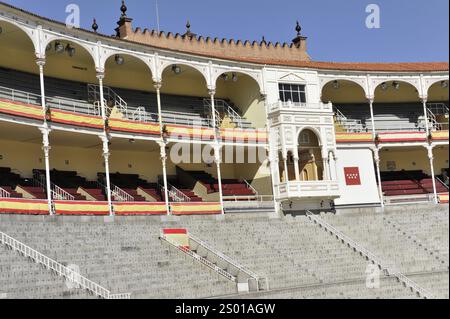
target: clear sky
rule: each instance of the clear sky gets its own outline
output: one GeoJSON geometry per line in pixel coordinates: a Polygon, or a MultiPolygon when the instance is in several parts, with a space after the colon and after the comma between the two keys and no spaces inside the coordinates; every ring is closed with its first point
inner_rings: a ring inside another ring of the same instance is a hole
{"type": "MultiPolygon", "coordinates": [[[[264,35],[267,41],[278,42],[290,42],[295,35],[295,20],[299,20],[303,28],[302,33],[308,37],[308,51],[313,60],[322,61],[412,62],[413,61],[448,61],[449,49],[449,0],[190,0],[159,0],[160,22],[161,30],[184,33],[187,18],[191,21],[191,31],[204,36],[250,40],[260,40],[264,35]],[[371,3],[379,5],[381,24],[379,29],[368,29],[365,22],[368,15],[365,8],[371,3]]],[[[114,33],[115,24],[120,14],[121,0],[0,0],[10,4],[59,21],[65,21],[67,14],[65,10],[67,4],[74,3],[79,5],[81,12],[81,27],[89,29],[95,16],[100,27],[99,32],[110,35],[114,33]]],[[[128,16],[134,19],[133,27],[157,29],[155,4],[155,0],[127,0],[128,16]]]]}

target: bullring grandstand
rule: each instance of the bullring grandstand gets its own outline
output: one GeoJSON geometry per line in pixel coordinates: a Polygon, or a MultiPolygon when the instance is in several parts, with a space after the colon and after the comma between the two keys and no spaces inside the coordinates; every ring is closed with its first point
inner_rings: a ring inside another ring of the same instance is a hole
{"type": "Polygon", "coordinates": [[[298,22],[290,44],[205,38],[192,33],[189,24],[183,35],[134,28],[123,1],[115,36],[100,35],[95,19],[91,30],[68,28],[64,24],[0,2],[0,299],[36,298],[171,299],[177,298],[238,299],[362,298],[373,299],[410,298],[449,299],[449,158],[449,86],[448,63],[338,63],[313,61],[307,52],[306,39],[298,22]]]}

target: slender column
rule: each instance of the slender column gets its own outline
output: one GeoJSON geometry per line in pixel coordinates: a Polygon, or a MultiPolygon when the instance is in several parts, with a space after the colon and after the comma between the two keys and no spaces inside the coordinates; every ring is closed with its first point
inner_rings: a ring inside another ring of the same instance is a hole
{"type": "Polygon", "coordinates": [[[41,132],[43,137],[43,146],[42,148],[44,152],[45,171],[46,181],[46,188],[47,198],[50,216],[54,214],[52,203],[52,195],[51,184],[50,171],[49,154],[51,147],[49,143],[49,136],[50,130],[46,127],[40,129],[41,132]]]}
{"type": "Polygon", "coordinates": [[[37,61],[36,62],[39,68],[40,85],[41,101],[41,105],[44,113],[45,115],[46,107],[45,87],[44,74],[44,67],[46,62],[45,58],[41,58],[43,59],[37,59],[37,61]]]}
{"type": "Polygon", "coordinates": [[[376,167],[376,170],[378,182],[378,189],[381,207],[384,209],[385,204],[384,203],[384,198],[382,188],[381,180],[380,163],[379,148],[373,148],[372,151],[373,151],[374,159],[376,167]]]}
{"type": "Polygon", "coordinates": [[[434,198],[433,199],[434,203],[438,204],[438,199],[435,174],[434,166],[434,162],[433,147],[430,145],[427,146],[428,156],[430,164],[431,173],[432,177],[433,193],[434,198]]]}
{"type": "Polygon", "coordinates": [[[163,184],[165,201],[167,213],[167,215],[171,215],[169,199],[168,181],[167,178],[167,160],[166,143],[162,141],[158,143],[160,147],[160,153],[163,171],[163,184]]]}
{"type": "Polygon", "coordinates": [[[111,188],[110,177],[109,158],[110,154],[109,149],[109,140],[106,134],[106,132],[104,135],[100,136],[101,141],[102,139],[103,147],[103,154],[105,167],[106,187],[106,192],[107,198],[110,214],[110,216],[114,216],[114,213],[112,203],[111,188]]]}
{"type": "Polygon", "coordinates": [[[284,171],[285,184],[286,183],[290,182],[289,181],[288,169],[287,160],[286,156],[283,155],[284,171]]]}
{"type": "Polygon", "coordinates": [[[209,89],[209,92],[211,100],[211,107],[212,117],[214,132],[214,137],[217,142],[217,130],[218,128],[216,124],[216,116],[215,101],[214,97],[216,92],[215,93],[215,89],[209,89]]]}
{"type": "Polygon", "coordinates": [[[217,168],[217,177],[218,181],[219,195],[220,203],[222,211],[222,214],[224,214],[224,210],[223,205],[224,201],[223,200],[223,196],[222,181],[220,165],[221,163],[221,154],[220,152],[221,148],[219,144],[216,144],[214,147],[214,155],[215,161],[217,168]]]}
{"type": "Polygon", "coordinates": [[[154,82],[154,87],[156,91],[157,101],[158,113],[158,117],[160,129],[160,134],[162,138],[163,130],[163,124],[162,111],[161,98],[160,91],[162,86],[162,82],[154,82]]]}
{"type": "Polygon", "coordinates": [[[294,163],[295,175],[296,181],[300,181],[300,177],[299,164],[299,159],[298,150],[296,151],[294,151],[294,163]]]}
{"type": "Polygon", "coordinates": [[[333,180],[333,176],[331,166],[331,161],[333,160],[334,156],[334,154],[331,154],[333,156],[330,156],[330,153],[332,153],[331,151],[328,153],[327,168],[330,182],[331,181],[333,180]]]}
{"type": "Polygon", "coordinates": [[[328,181],[326,180],[331,180],[331,175],[328,173],[330,173],[329,166],[329,160],[327,151],[322,153],[323,172],[323,180],[328,181]]]}
{"type": "Polygon", "coordinates": [[[105,101],[104,100],[104,95],[103,82],[104,76],[105,76],[103,72],[97,72],[97,74],[96,76],[98,80],[99,86],[100,103],[101,109],[101,115],[103,120],[105,121],[107,118],[105,101]]]}
{"type": "Polygon", "coordinates": [[[430,134],[430,130],[428,118],[427,105],[427,97],[422,97],[421,100],[423,105],[424,117],[426,132],[426,133],[427,138],[430,134]]]}
{"type": "Polygon", "coordinates": [[[371,118],[372,130],[372,139],[375,139],[376,137],[376,130],[375,125],[374,112],[373,107],[374,99],[373,97],[369,97],[368,99],[369,101],[369,105],[371,118]]]}

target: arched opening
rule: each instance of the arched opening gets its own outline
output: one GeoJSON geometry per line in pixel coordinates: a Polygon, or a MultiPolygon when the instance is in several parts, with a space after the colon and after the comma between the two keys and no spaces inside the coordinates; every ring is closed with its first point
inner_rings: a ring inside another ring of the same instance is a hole
{"type": "Polygon", "coordinates": [[[426,127],[424,116],[423,105],[420,100],[418,90],[412,84],[402,81],[393,80],[381,83],[376,87],[375,91],[374,106],[373,105],[375,126],[377,131],[424,131],[426,127]]]}
{"type": "Polygon", "coordinates": [[[192,125],[201,126],[212,126],[210,107],[210,103],[206,80],[203,74],[193,67],[180,64],[173,64],[166,67],[162,74],[162,79],[161,98],[163,121],[170,124],[192,125]]]}
{"type": "Polygon", "coordinates": [[[95,64],[92,55],[82,46],[74,42],[61,39],[57,39],[50,42],[46,47],[46,63],[44,67],[45,81],[45,92],[47,105],[54,109],[58,109],[71,112],[82,113],[93,115],[100,115],[100,110],[94,106],[88,95],[88,84],[97,82],[95,64]]]}
{"type": "Polygon", "coordinates": [[[436,128],[440,130],[449,130],[449,80],[442,80],[435,83],[429,88],[428,93],[428,101],[427,106],[428,110],[431,114],[435,118],[437,123],[436,128]]]}
{"type": "Polygon", "coordinates": [[[220,75],[216,82],[216,109],[220,112],[222,121],[221,126],[225,128],[263,128],[266,124],[266,115],[264,103],[261,99],[261,90],[257,81],[253,78],[246,74],[237,72],[227,72],[220,75]]]}
{"type": "Polygon", "coordinates": [[[298,142],[299,163],[300,181],[315,181],[324,180],[324,165],[322,157],[322,150],[319,139],[315,132],[310,129],[305,129],[300,132],[298,142]]]}
{"type": "Polygon", "coordinates": [[[322,89],[322,102],[327,103],[332,102],[335,115],[335,127],[337,132],[357,132],[366,131],[371,118],[369,105],[368,104],[365,91],[360,85],[355,82],[347,80],[332,80],[325,85],[322,89]]]}
{"type": "Polygon", "coordinates": [[[3,98],[40,105],[40,99],[34,99],[33,101],[21,100],[19,98],[20,94],[13,94],[13,90],[20,91],[24,91],[28,93],[40,94],[40,89],[39,78],[37,75],[39,70],[36,61],[35,48],[33,43],[29,36],[20,28],[8,22],[0,20],[0,50],[1,54],[0,63],[0,91],[3,98]]]}
{"type": "Polygon", "coordinates": [[[152,72],[145,62],[135,56],[124,54],[116,54],[109,57],[105,63],[104,96],[107,102],[107,109],[110,117],[140,121],[145,122],[158,120],[158,114],[157,99],[153,83],[152,72]]]}

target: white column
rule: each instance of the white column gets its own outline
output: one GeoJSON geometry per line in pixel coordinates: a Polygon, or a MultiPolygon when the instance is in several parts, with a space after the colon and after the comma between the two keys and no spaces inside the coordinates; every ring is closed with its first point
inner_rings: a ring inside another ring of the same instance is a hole
{"type": "Polygon", "coordinates": [[[104,101],[104,94],[103,85],[104,73],[102,72],[97,72],[97,74],[96,76],[98,80],[99,85],[100,103],[101,109],[101,113],[102,119],[105,121],[107,119],[106,108],[104,101]]]}
{"type": "Polygon", "coordinates": [[[160,92],[162,85],[162,83],[160,82],[155,82],[154,85],[154,87],[156,91],[157,100],[158,114],[158,118],[160,129],[160,134],[162,138],[163,132],[163,123],[162,112],[161,97],[160,92]]]}
{"type": "Polygon", "coordinates": [[[326,152],[322,155],[323,175],[323,179],[324,181],[328,181],[331,180],[331,175],[328,173],[330,173],[329,164],[329,159],[326,152]]]}
{"type": "Polygon", "coordinates": [[[215,89],[209,89],[209,92],[211,100],[211,106],[212,118],[214,131],[214,135],[216,142],[217,140],[217,128],[218,130],[216,123],[216,118],[215,101],[214,97],[215,95],[215,89]]]}
{"type": "Polygon", "coordinates": [[[160,147],[160,155],[162,164],[163,172],[163,184],[165,201],[167,213],[167,215],[171,215],[169,199],[168,181],[167,178],[167,157],[166,146],[167,146],[165,142],[162,141],[158,143],[160,147]]]}
{"type": "Polygon", "coordinates": [[[45,116],[46,106],[45,89],[44,72],[44,68],[46,61],[45,59],[37,59],[37,61],[36,62],[39,68],[40,85],[41,101],[41,105],[45,116]]]}
{"type": "Polygon", "coordinates": [[[104,135],[100,136],[101,141],[102,139],[103,147],[103,153],[105,168],[106,186],[106,190],[105,190],[107,198],[110,214],[110,216],[113,216],[114,214],[112,203],[111,188],[110,178],[109,159],[110,154],[109,149],[109,140],[106,134],[106,132],[104,135]]]}
{"type": "Polygon", "coordinates": [[[283,155],[284,171],[284,175],[285,181],[283,182],[287,183],[289,182],[288,167],[287,163],[287,159],[286,157],[288,156],[283,155]]]}
{"type": "Polygon", "coordinates": [[[373,148],[372,151],[373,151],[374,159],[376,167],[376,170],[378,182],[378,189],[381,207],[384,209],[385,204],[384,203],[384,199],[381,181],[380,163],[379,148],[373,148]]]}
{"type": "Polygon", "coordinates": [[[299,160],[298,149],[293,151],[294,155],[293,160],[294,158],[294,163],[295,177],[296,181],[300,181],[300,175],[299,164],[299,160]]]}
{"type": "Polygon", "coordinates": [[[44,152],[45,171],[46,181],[46,186],[47,198],[49,210],[50,215],[53,215],[52,196],[51,186],[50,169],[49,156],[49,152],[51,148],[49,142],[49,136],[50,130],[46,127],[39,129],[42,133],[43,139],[43,146],[42,148],[44,152]]]}
{"type": "Polygon", "coordinates": [[[432,178],[434,201],[434,203],[438,204],[438,198],[436,184],[435,173],[434,166],[434,162],[433,147],[430,145],[428,145],[427,148],[429,161],[430,163],[430,167],[432,178]]]}
{"type": "Polygon", "coordinates": [[[217,169],[217,177],[218,181],[219,195],[220,203],[222,211],[222,214],[224,214],[224,210],[223,205],[224,201],[223,200],[223,196],[222,181],[220,165],[221,163],[221,148],[219,144],[217,143],[214,147],[214,157],[217,169]]]}
{"type": "Polygon", "coordinates": [[[422,102],[423,106],[424,117],[426,132],[427,139],[429,137],[430,133],[429,123],[428,119],[427,104],[427,97],[421,97],[422,102]]]}
{"type": "Polygon", "coordinates": [[[373,107],[374,99],[373,97],[369,97],[368,99],[369,101],[369,105],[371,118],[372,130],[372,139],[374,140],[376,137],[376,132],[374,116],[374,112],[373,107]]]}

